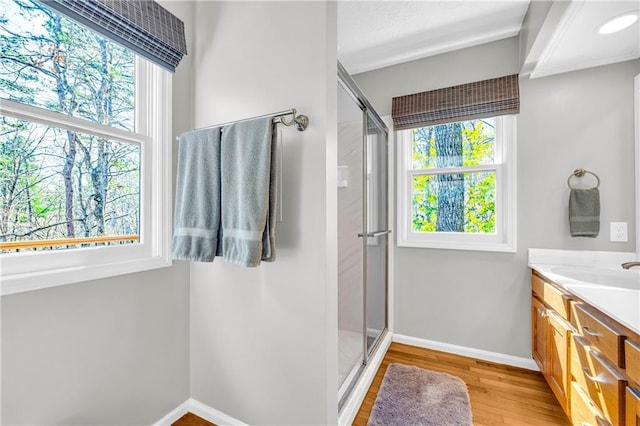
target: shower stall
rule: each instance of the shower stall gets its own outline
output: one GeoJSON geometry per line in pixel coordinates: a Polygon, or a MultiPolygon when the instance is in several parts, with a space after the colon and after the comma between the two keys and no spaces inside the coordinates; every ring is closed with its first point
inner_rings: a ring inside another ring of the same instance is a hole
{"type": "Polygon", "coordinates": [[[341,408],[387,331],[387,298],[389,229],[388,222],[388,129],[343,67],[338,63],[338,285],[338,314],[339,383],[338,399],[341,408]]]}

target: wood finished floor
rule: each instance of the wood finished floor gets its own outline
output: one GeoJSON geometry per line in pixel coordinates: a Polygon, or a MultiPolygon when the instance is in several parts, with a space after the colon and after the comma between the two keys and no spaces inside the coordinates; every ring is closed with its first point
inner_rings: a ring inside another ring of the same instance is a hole
{"type": "MultiPolygon", "coordinates": [[[[354,421],[353,426],[366,426],[372,408],[387,367],[391,363],[399,363],[454,375],[464,380],[468,388],[471,402],[474,425],[479,426],[515,425],[522,426],[528,425],[543,426],[555,425],[570,426],[569,422],[544,379],[540,373],[446,353],[396,343],[392,343],[378,371],[354,421]]],[[[214,424],[188,413],[172,425],[177,426],[210,426],[214,424]]]]}
{"type": "Polygon", "coordinates": [[[491,425],[556,425],[569,426],[570,423],[541,374],[537,372],[421,348],[397,343],[392,343],[378,371],[354,421],[353,426],[366,426],[368,419],[385,372],[390,363],[399,363],[454,375],[466,382],[469,391],[474,425],[478,426],[491,425]]]}
{"type": "Polygon", "coordinates": [[[203,419],[196,415],[189,412],[172,424],[172,426],[215,426],[215,424],[203,419]]]}

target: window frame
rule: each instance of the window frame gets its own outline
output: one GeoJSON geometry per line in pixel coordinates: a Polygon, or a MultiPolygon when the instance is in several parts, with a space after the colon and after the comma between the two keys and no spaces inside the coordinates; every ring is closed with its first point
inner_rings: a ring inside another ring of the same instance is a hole
{"type": "Polygon", "coordinates": [[[0,255],[0,295],[6,295],[164,267],[171,266],[170,250],[172,197],[171,169],[171,114],[172,96],[171,87],[172,77],[171,73],[135,54],[135,132],[107,126],[57,112],[0,98],[0,114],[14,118],[139,144],[140,148],[140,215],[139,242],[135,244],[76,248],[66,250],[8,253],[0,255]]]}
{"type": "Polygon", "coordinates": [[[494,164],[480,166],[418,170],[412,170],[412,157],[413,129],[400,130],[396,131],[397,151],[397,245],[401,247],[427,248],[484,251],[507,252],[516,252],[516,115],[494,116],[495,123],[495,157],[494,164]],[[450,173],[481,172],[484,171],[496,171],[496,234],[438,233],[415,232],[412,228],[412,183],[414,176],[450,173]]]}

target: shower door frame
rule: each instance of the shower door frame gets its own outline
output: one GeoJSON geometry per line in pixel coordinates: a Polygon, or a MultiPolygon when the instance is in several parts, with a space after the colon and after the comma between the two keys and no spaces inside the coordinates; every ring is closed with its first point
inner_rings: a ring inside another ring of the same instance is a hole
{"type": "Polygon", "coordinates": [[[369,361],[370,355],[376,351],[389,329],[389,268],[390,224],[388,211],[389,197],[389,170],[388,165],[389,161],[389,129],[366,98],[355,82],[338,60],[338,82],[361,110],[363,115],[362,126],[362,144],[363,148],[362,159],[363,168],[362,197],[362,220],[363,226],[362,233],[357,235],[362,238],[363,246],[363,330],[363,361],[357,373],[351,380],[343,394],[339,396],[339,411],[349,397],[358,380],[369,361]],[[370,118],[384,134],[386,138],[386,159],[385,163],[386,175],[386,183],[385,187],[387,203],[386,229],[384,233],[386,237],[384,289],[384,327],[369,348],[368,341],[368,305],[367,301],[368,267],[368,247],[369,204],[367,170],[369,145],[367,141],[369,124],[370,118]]]}

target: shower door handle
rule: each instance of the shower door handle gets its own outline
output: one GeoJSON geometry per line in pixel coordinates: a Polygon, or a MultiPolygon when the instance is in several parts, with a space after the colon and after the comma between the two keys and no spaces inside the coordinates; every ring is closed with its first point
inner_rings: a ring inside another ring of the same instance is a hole
{"type": "Polygon", "coordinates": [[[366,236],[368,238],[376,237],[384,235],[386,235],[392,232],[391,228],[387,230],[383,230],[370,232],[365,234],[361,233],[358,233],[357,236],[360,237],[364,237],[366,236]]]}

